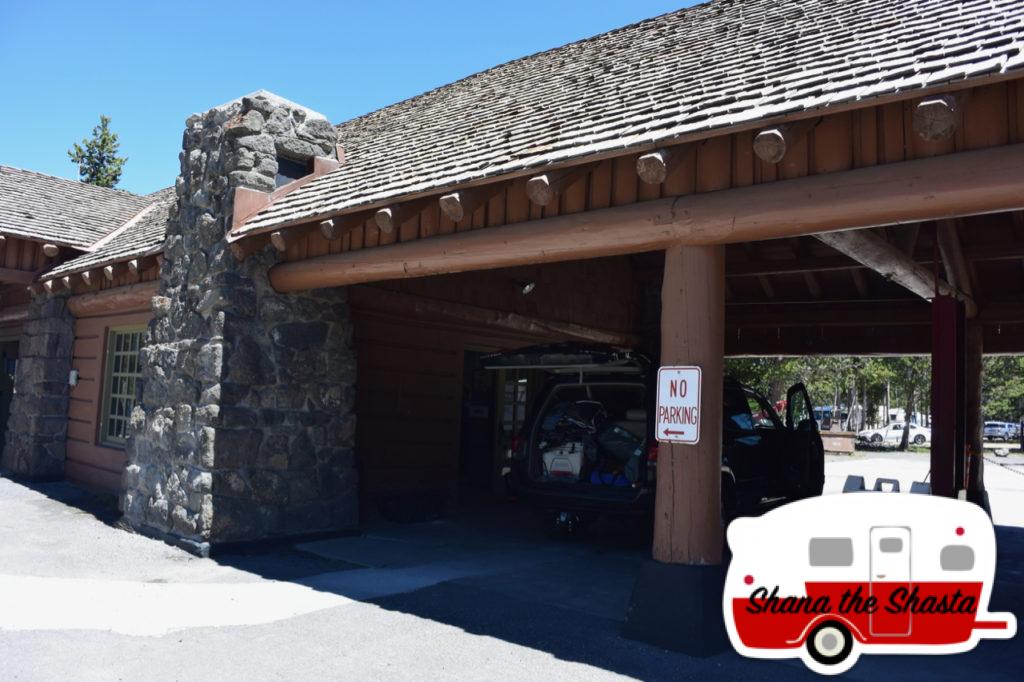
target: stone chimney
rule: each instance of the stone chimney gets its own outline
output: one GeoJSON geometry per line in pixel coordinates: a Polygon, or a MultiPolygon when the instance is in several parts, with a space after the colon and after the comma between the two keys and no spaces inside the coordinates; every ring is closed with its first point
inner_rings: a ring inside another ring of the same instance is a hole
{"type": "Polygon", "coordinates": [[[187,119],[176,186],[177,201],[168,226],[160,286],[142,355],[144,371],[141,399],[133,414],[122,505],[126,520],[135,528],[205,553],[212,544],[345,529],[357,524],[357,476],[354,466],[354,396],[355,362],[345,289],[329,289],[294,295],[277,294],[268,283],[267,270],[278,259],[271,247],[239,263],[227,247],[225,236],[231,225],[234,188],[242,187],[272,192],[280,167],[311,163],[313,156],[335,157],[336,132],[324,116],[262,90],[187,119]]]}

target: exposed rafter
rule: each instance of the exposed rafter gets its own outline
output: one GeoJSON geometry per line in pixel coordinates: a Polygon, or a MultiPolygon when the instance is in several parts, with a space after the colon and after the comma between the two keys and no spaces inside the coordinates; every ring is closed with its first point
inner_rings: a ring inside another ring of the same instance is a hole
{"type": "MultiPolygon", "coordinates": [[[[961,294],[944,280],[936,280],[932,272],[917,263],[897,248],[870,230],[861,229],[826,233],[815,235],[818,239],[851,258],[876,271],[884,278],[899,284],[913,293],[925,299],[930,299],[937,293],[954,296],[961,294]]],[[[961,296],[964,300],[969,318],[977,314],[977,307],[971,297],[961,296]]]]}

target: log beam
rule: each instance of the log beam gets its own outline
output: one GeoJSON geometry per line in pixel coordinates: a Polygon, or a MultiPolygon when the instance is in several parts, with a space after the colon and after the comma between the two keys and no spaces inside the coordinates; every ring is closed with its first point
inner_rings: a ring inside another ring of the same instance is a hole
{"type": "Polygon", "coordinates": [[[395,232],[403,223],[416,216],[425,208],[430,199],[421,199],[393,205],[379,210],[374,214],[375,222],[380,230],[388,235],[395,232]]]}
{"type": "Polygon", "coordinates": [[[637,160],[637,174],[644,183],[657,185],[663,183],[668,175],[692,152],[694,148],[694,144],[686,144],[671,148],[664,148],[640,155],[637,160]]]}
{"type": "MultiPolygon", "coordinates": [[[[950,284],[961,292],[967,298],[973,298],[973,288],[967,261],[959,238],[956,221],[951,219],[936,221],[936,236],[943,264],[950,284]]],[[[968,310],[968,318],[972,316],[968,310]]]]}
{"type": "Polygon", "coordinates": [[[58,256],[60,252],[60,247],[55,244],[47,243],[42,246],[42,250],[45,256],[52,259],[58,256]]]}
{"type": "Polygon", "coordinates": [[[912,126],[915,133],[922,139],[928,141],[937,141],[949,138],[956,129],[959,112],[958,102],[955,96],[947,94],[925,97],[916,106],[912,116],[912,126]]]}
{"type": "Polygon", "coordinates": [[[314,228],[310,226],[287,228],[270,232],[270,242],[279,253],[284,253],[290,247],[307,236],[314,228]]]}
{"type": "MultiPolygon", "coordinates": [[[[958,292],[948,283],[942,280],[936,282],[933,273],[917,263],[904,253],[878,235],[868,230],[850,230],[815,235],[818,239],[842,253],[879,273],[884,278],[899,284],[918,296],[929,300],[936,295],[936,291],[942,295],[956,296],[958,292]]],[[[974,316],[978,311],[972,299],[965,296],[964,300],[967,307],[969,316],[974,316]]]]}
{"type": "Polygon", "coordinates": [[[459,303],[433,299],[364,286],[350,289],[349,300],[352,305],[375,313],[385,313],[400,316],[404,319],[411,317],[428,317],[433,320],[451,321],[458,324],[499,328],[516,334],[560,340],[568,339],[587,342],[632,347],[639,342],[639,338],[631,334],[496,310],[459,303]]]}
{"type": "Polygon", "coordinates": [[[269,240],[267,234],[260,234],[235,241],[229,243],[229,249],[235,259],[241,262],[253,254],[263,249],[269,240]]]}
{"type": "Polygon", "coordinates": [[[539,206],[547,206],[566,189],[580,179],[586,176],[593,168],[592,164],[585,165],[542,173],[529,178],[526,184],[526,192],[531,202],[539,206]]]}
{"type": "Polygon", "coordinates": [[[113,281],[116,277],[124,272],[125,266],[121,263],[113,263],[103,267],[103,273],[105,278],[109,281],[113,281]]]}
{"type": "Polygon", "coordinates": [[[80,318],[143,311],[151,309],[152,298],[158,294],[159,282],[153,281],[119,287],[97,292],[68,297],[68,309],[76,317],[80,318]]]}
{"type": "Polygon", "coordinates": [[[755,136],[753,143],[754,151],[760,159],[768,163],[776,164],[782,161],[788,151],[815,127],[821,118],[811,118],[776,126],[762,130],[755,136]]]}
{"type": "Polygon", "coordinates": [[[138,258],[129,260],[127,263],[128,270],[132,275],[137,276],[142,274],[155,266],[157,262],[155,257],[151,256],[145,256],[138,258]]]}
{"type": "Polygon", "coordinates": [[[475,188],[460,190],[446,194],[440,197],[439,202],[440,209],[448,218],[457,223],[472,215],[475,210],[486,203],[501,191],[502,187],[499,183],[475,188]]]}
{"type": "Polygon", "coordinates": [[[334,241],[340,239],[346,234],[355,229],[364,225],[369,215],[362,213],[357,214],[351,214],[322,221],[318,224],[322,236],[329,241],[334,241]]]}
{"type": "Polygon", "coordinates": [[[269,273],[275,289],[284,292],[368,282],[629,254],[662,249],[675,244],[721,244],[813,234],[823,232],[1024,208],[1024,189],[1018,179],[1024,175],[1024,145],[1005,146],[732,189],[681,196],[479,230],[278,264],[269,273]]]}

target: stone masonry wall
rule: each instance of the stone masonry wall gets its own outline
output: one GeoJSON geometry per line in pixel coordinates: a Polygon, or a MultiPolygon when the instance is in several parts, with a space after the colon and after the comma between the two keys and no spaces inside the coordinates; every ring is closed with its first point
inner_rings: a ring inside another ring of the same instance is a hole
{"type": "Polygon", "coordinates": [[[240,263],[234,258],[223,239],[230,226],[234,187],[244,186],[263,191],[273,191],[278,155],[301,161],[335,154],[335,131],[322,116],[262,91],[187,120],[175,208],[168,228],[160,286],[143,352],[144,388],[133,418],[123,504],[125,519],[137,529],[168,536],[203,552],[211,544],[348,528],[357,524],[357,476],[354,466],[354,396],[355,362],[345,289],[331,289],[292,295],[277,294],[270,286],[266,273],[277,257],[270,247],[240,263]]]}
{"type": "Polygon", "coordinates": [[[34,295],[28,307],[28,317],[20,340],[15,387],[0,466],[33,480],[61,479],[64,474],[65,450],[69,388],[68,383],[74,336],[74,319],[66,307],[67,296],[34,295]]]}

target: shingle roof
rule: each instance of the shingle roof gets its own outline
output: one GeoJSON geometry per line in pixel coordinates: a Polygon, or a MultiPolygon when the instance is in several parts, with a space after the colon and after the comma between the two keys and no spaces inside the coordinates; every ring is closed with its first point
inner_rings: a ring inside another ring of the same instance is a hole
{"type": "Polygon", "coordinates": [[[142,256],[158,253],[162,250],[165,237],[169,209],[176,199],[174,187],[170,187],[142,197],[151,203],[140,212],[135,214],[124,224],[94,245],[92,251],[62,263],[40,276],[40,280],[46,280],[92,269],[142,256]]]}
{"type": "Polygon", "coordinates": [[[1024,68],[1024,3],[1019,0],[715,0],[496,67],[338,126],[339,139],[347,155],[343,167],[279,199],[248,222],[243,231],[306,220],[363,205],[601,152],[613,151],[763,119],[1024,68]]]}
{"type": "Polygon", "coordinates": [[[152,201],[121,190],[106,188],[7,166],[0,166],[0,234],[47,241],[60,245],[84,249],[120,226],[152,201]]]}

